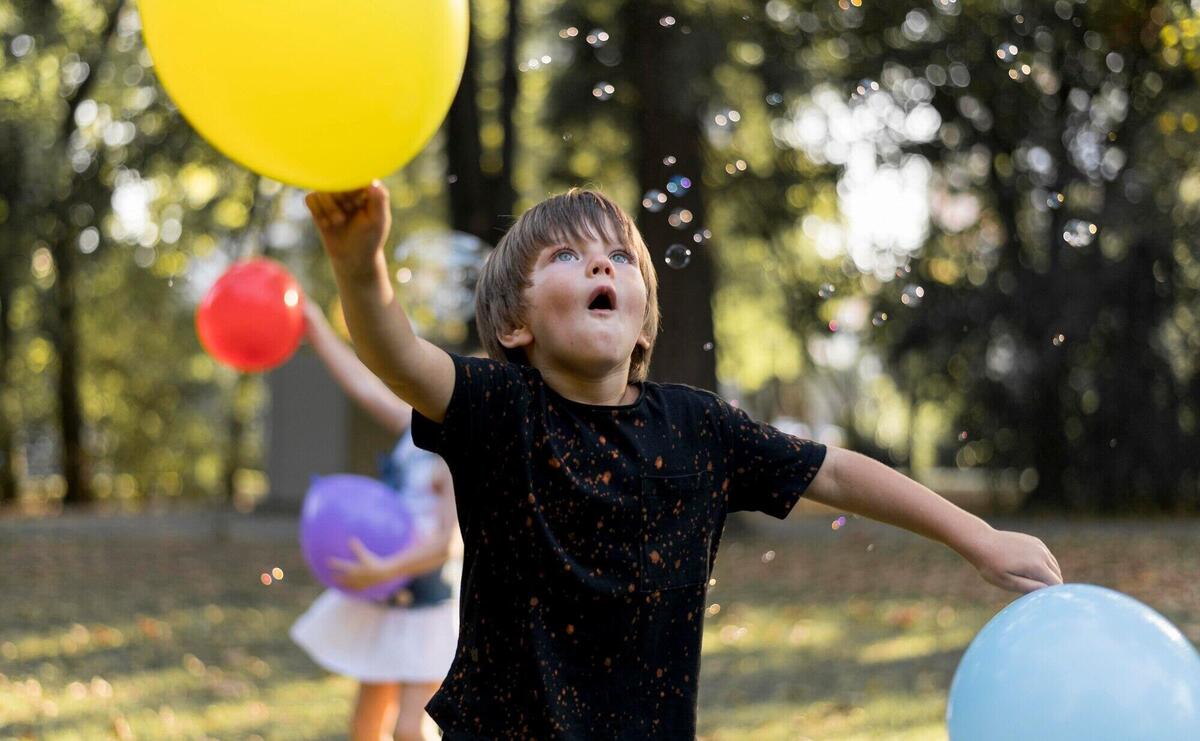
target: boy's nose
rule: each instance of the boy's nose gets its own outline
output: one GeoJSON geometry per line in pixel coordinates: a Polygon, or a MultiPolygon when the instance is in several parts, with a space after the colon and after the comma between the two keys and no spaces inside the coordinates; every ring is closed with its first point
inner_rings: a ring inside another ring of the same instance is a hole
{"type": "Polygon", "coordinates": [[[591,264],[591,274],[594,275],[601,273],[612,274],[613,270],[611,262],[607,257],[596,257],[591,264]]]}

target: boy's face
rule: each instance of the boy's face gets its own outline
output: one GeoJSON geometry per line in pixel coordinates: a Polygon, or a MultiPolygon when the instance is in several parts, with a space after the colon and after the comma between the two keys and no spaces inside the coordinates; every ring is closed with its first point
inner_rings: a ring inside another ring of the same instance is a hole
{"type": "Polygon", "coordinates": [[[529,277],[530,285],[525,292],[526,321],[524,326],[500,336],[501,343],[508,348],[523,347],[531,365],[540,369],[553,367],[584,377],[597,377],[628,366],[636,345],[650,346],[643,332],[648,293],[635,254],[631,249],[597,238],[581,243],[550,245],[539,252],[529,277]]]}

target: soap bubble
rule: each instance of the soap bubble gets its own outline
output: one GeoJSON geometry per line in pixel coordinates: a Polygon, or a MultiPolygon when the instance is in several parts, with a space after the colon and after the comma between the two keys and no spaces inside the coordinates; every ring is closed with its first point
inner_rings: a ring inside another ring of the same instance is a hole
{"type": "Polygon", "coordinates": [[[642,201],[642,207],[653,213],[661,212],[666,204],[668,199],[667,195],[661,191],[656,189],[651,189],[644,194],[642,201]]]}
{"type": "Polygon", "coordinates": [[[586,42],[593,48],[601,48],[610,40],[610,36],[608,32],[602,29],[594,29],[589,32],[585,38],[586,42]]]}
{"type": "Polygon", "coordinates": [[[872,93],[880,91],[880,87],[878,82],[868,79],[863,79],[858,82],[854,89],[852,97],[857,98],[865,97],[872,93]]]}
{"type": "Polygon", "coordinates": [[[673,244],[666,250],[665,257],[665,261],[668,266],[675,269],[681,269],[686,267],[690,262],[691,254],[691,250],[682,244],[673,244]]]}
{"type": "Polygon", "coordinates": [[[611,83],[600,81],[593,87],[592,94],[597,100],[605,101],[609,100],[615,92],[615,88],[611,83]]]}
{"type": "Polygon", "coordinates": [[[693,221],[694,217],[693,213],[689,210],[684,208],[673,209],[668,218],[668,222],[671,227],[678,229],[684,229],[693,221]]]}
{"type": "Polygon", "coordinates": [[[1096,224],[1080,219],[1071,219],[1064,224],[1063,238],[1066,243],[1073,247],[1082,247],[1090,245],[1094,240],[1098,232],[1098,228],[1096,224]]]}
{"type": "Polygon", "coordinates": [[[669,180],[665,187],[670,194],[675,196],[680,197],[687,193],[691,188],[693,183],[690,178],[682,175],[674,175],[669,180]]]}
{"type": "Polygon", "coordinates": [[[908,284],[902,291],[900,299],[905,306],[914,307],[918,306],[924,298],[925,292],[924,287],[913,284],[908,284]]]}

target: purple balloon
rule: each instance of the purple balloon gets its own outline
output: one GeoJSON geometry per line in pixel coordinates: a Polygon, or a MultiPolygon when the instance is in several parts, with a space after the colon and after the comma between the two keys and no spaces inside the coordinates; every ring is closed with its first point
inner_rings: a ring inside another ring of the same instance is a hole
{"type": "Polygon", "coordinates": [[[350,538],[358,538],[368,550],[382,557],[397,553],[410,545],[414,535],[412,517],[395,490],[377,480],[360,475],[340,474],[323,477],[315,477],[305,497],[300,520],[300,545],[309,568],[319,581],[350,596],[368,600],[383,600],[410,581],[411,577],[403,577],[356,591],[341,586],[335,581],[339,573],[328,563],[332,557],[355,561],[356,557],[349,547],[350,538]]]}

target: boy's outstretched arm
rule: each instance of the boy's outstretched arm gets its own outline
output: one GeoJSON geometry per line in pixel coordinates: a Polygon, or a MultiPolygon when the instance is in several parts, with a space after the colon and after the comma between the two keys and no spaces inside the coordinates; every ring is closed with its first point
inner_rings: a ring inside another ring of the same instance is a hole
{"type": "Polygon", "coordinates": [[[900,527],[945,544],[960,554],[977,569],[986,581],[1002,588],[1022,593],[1062,583],[1061,569],[1052,553],[1039,539],[1022,533],[995,530],[982,519],[963,510],[925,487],[883,464],[860,454],[830,446],[824,462],[806,494],[810,499],[832,507],[900,527]]]}
{"type": "Polygon", "coordinates": [[[416,336],[409,320],[398,302],[388,274],[384,248],[390,228],[391,217],[387,190],[377,182],[366,188],[344,193],[311,193],[305,198],[333,268],[345,316],[357,353],[367,367],[401,398],[423,415],[436,422],[442,421],[454,387],[455,372],[452,360],[443,350],[416,336]]]}

